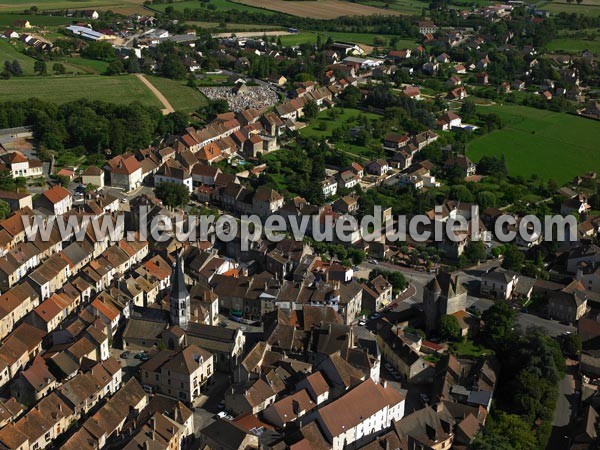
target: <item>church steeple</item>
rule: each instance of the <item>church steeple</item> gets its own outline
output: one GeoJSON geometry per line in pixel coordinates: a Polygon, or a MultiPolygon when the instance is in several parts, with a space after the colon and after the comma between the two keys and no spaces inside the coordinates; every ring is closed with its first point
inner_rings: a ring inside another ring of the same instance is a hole
{"type": "Polygon", "coordinates": [[[184,329],[186,328],[190,319],[191,315],[190,295],[185,284],[183,266],[183,262],[180,254],[177,254],[176,261],[171,278],[170,309],[171,322],[173,325],[177,325],[184,329]]]}

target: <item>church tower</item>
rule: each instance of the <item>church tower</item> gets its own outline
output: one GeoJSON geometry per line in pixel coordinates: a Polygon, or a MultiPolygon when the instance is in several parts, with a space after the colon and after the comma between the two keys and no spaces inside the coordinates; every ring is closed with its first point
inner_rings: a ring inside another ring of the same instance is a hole
{"type": "Polygon", "coordinates": [[[171,278],[170,307],[170,315],[172,325],[177,325],[182,328],[186,329],[191,317],[191,311],[190,296],[184,281],[183,261],[182,260],[181,255],[177,255],[176,262],[171,278]]]}

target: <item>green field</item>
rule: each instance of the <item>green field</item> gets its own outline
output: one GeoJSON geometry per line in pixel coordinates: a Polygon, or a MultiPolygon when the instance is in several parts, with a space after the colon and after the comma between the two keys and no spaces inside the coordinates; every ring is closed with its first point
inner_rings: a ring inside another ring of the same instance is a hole
{"type": "Polygon", "coordinates": [[[178,2],[150,5],[150,8],[160,12],[164,12],[168,6],[177,11],[182,11],[185,9],[204,9],[208,5],[214,5],[217,10],[233,10],[247,12],[254,12],[266,14],[274,14],[274,12],[237,3],[227,0],[210,0],[209,3],[204,3],[194,0],[187,0],[178,2]]]}
{"type": "Polygon", "coordinates": [[[552,1],[544,3],[540,3],[537,5],[540,9],[549,11],[554,14],[557,14],[563,12],[570,14],[574,13],[577,14],[592,16],[600,16],[600,0],[584,0],[580,5],[575,2],[570,4],[565,1],[552,1]]]}
{"type": "MultiPolygon", "coordinates": [[[[361,126],[357,119],[362,115],[371,120],[376,120],[382,118],[379,115],[350,108],[336,108],[337,113],[337,117],[334,119],[329,116],[329,110],[322,111],[318,114],[317,118],[311,121],[309,125],[300,130],[300,134],[305,137],[311,137],[319,140],[331,137],[333,130],[338,128],[343,124],[347,124],[350,128],[354,126],[361,126]],[[325,130],[320,129],[322,123],[327,125],[325,130]]],[[[366,160],[373,158],[374,154],[371,150],[365,147],[353,144],[349,142],[337,142],[335,145],[336,149],[347,154],[356,156],[366,160]]]]}
{"type": "Polygon", "coordinates": [[[504,128],[477,139],[468,145],[468,155],[475,161],[486,155],[505,156],[510,175],[528,176],[536,174],[545,179],[554,179],[558,182],[563,183],[578,175],[600,168],[600,153],[597,146],[600,141],[600,124],[596,121],[562,113],[558,113],[521,106],[504,104],[482,107],[478,110],[487,113],[493,112],[500,115],[506,124],[504,128]]]}
{"type": "MultiPolygon", "coordinates": [[[[372,33],[331,32],[322,32],[320,33],[307,31],[295,34],[287,35],[280,37],[283,46],[292,46],[309,43],[317,43],[317,38],[320,34],[323,43],[326,42],[329,37],[336,41],[352,42],[360,44],[374,45],[375,38],[379,37],[389,42],[390,39],[395,36],[389,35],[380,35],[372,33]]],[[[412,40],[399,40],[396,46],[398,48],[415,48],[418,44],[412,40]]]]}
{"type": "MultiPolygon", "coordinates": [[[[29,20],[32,26],[37,27],[56,26],[72,24],[74,19],[69,17],[37,15],[36,16],[20,14],[0,14],[0,27],[5,28],[11,28],[16,20],[29,20]]],[[[4,5],[4,2],[0,4],[4,5]]],[[[0,11],[2,11],[1,7],[0,11]]]]}
{"type": "Polygon", "coordinates": [[[137,101],[143,104],[162,108],[161,104],[151,91],[134,76],[130,75],[111,77],[96,75],[88,75],[84,76],[44,77],[28,77],[12,78],[8,80],[0,80],[0,100],[21,100],[34,97],[47,101],[63,103],[82,98],[125,104],[137,101]]]}
{"type": "Polygon", "coordinates": [[[207,99],[203,94],[196,89],[186,86],[186,82],[154,76],[148,76],[147,79],[164,95],[175,110],[190,113],[198,109],[199,106],[207,104],[207,99]]]}
{"type": "Polygon", "coordinates": [[[16,59],[21,66],[25,74],[33,74],[33,69],[35,61],[34,59],[21,53],[18,49],[15,44],[10,43],[6,40],[0,38],[0,65],[2,65],[3,67],[4,61],[12,61],[16,59]]]}
{"type": "MultiPolygon", "coordinates": [[[[111,9],[115,11],[121,11],[125,12],[132,11],[139,11],[144,0],[45,0],[41,1],[29,0],[0,0],[0,12],[21,12],[33,6],[37,6],[41,10],[81,9],[87,9],[106,10],[111,9]]],[[[37,25],[34,21],[32,25],[37,25]]]]}
{"type": "Polygon", "coordinates": [[[422,2],[418,0],[394,0],[388,4],[381,0],[365,0],[358,2],[365,5],[381,8],[384,9],[389,9],[399,11],[406,14],[411,14],[421,13],[422,7],[428,7],[428,4],[426,2],[422,2]]]}
{"type": "Polygon", "coordinates": [[[573,38],[561,38],[552,40],[547,46],[549,51],[561,51],[575,53],[580,53],[585,50],[591,50],[595,55],[600,55],[600,37],[596,40],[592,40],[573,38]]]}
{"type": "Polygon", "coordinates": [[[215,29],[216,32],[221,33],[231,31],[265,31],[282,30],[285,28],[280,26],[275,25],[255,24],[250,24],[230,23],[222,24],[215,22],[207,22],[189,21],[184,22],[191,26],[195,26],[206,29],[215,29]]]}

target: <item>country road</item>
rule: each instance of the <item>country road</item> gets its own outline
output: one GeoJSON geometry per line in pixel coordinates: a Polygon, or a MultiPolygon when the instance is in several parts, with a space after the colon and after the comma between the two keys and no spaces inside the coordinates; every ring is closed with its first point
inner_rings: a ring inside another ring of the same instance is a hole
{"type": "Polygon", "coordinates": [[[164,107],[161,112],[165,115],[175,112],[174,108],[172,106],[163,94],[148,80],[147,80],[143,74],[135,74],[141,82],[145,84],[153,93],[162,104],[164,107]]]}

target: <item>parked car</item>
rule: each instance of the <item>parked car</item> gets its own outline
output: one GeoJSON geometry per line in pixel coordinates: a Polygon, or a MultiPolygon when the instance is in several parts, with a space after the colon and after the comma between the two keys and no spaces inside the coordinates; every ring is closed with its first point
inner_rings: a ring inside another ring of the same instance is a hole
{"type": "Polygon", "coordinates": [[[361,320],[358,321],[358,325],[361,326],[365,326],[367,322],[366,321],[361,319],[361,320]]]}
{"type": "Polygon", "coordinates": [[[125,351],[120,354],[120,358],[124,359],[128,359],[130,355],[131,354],[127,351],[125,351]]]}
{"type": "Polygon", "coordinates": [[[429,403],[429,399],[430,400],[428,395],[423,393],[421,393],[420,396],[421,400],[425,403],[429,403]]]}
{"type": "Polygon", "coordinates": [[[142,387],[145,392],[150,394],[154,393],[154,388],[151,386],[146,384],[142,384],[142,387]]]}

